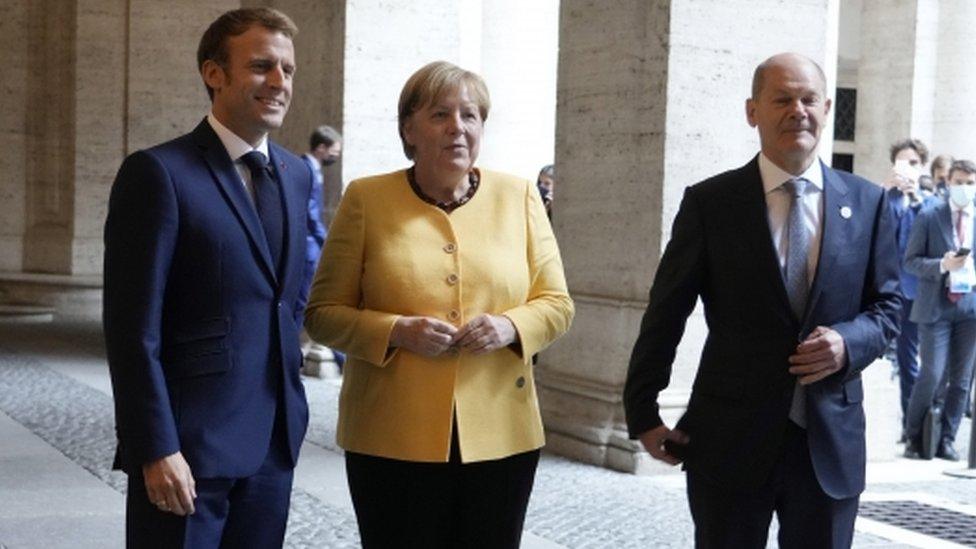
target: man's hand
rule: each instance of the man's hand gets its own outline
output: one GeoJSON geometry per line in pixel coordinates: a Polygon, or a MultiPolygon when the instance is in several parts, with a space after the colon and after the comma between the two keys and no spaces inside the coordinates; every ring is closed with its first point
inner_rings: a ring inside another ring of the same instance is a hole
{"type": "Polygon", "coordinates": [[[686,445],[690,439],[686,434],[679,430],[672,430],[663,424],[642,434],[639,438],[642,444],[651,456],[656,459],[672,465],[677,465],[683,460],[669,453],[665,448],[664,444],[666,440],[681,445],[686,445]]]}
{"type": "Polygon", "coordinates": [[[453,337],[452,344],[468,351],[475,355],[483,354],[497,350],[514,342],[517,336],[517,332],[512,322],[506,316],[483,314],[474,318],[458,331],[453,337]]]}
{"type": "Polygon", "coordinates": [[[390,337],[390,346],[399,347],[421,355],[431,357],[439,355],[448,349],[452,344],[454,334],[458,331],[455,326],[431,317],[400,317],[395,324],[390,337]]]}
{"type": "Polygon", "coordinates": [[[961,269],[965,264],[969,254],[956,257],[956,252],[952,251],[948,251],[942,258],[941,263],[942,270],[946,272],[952,272],[961,269]]]}
{"type": "Polygon", "coordinates": [[[846,365],[846,349],[843,338],[837,331],[819,325],[809,335],[806,340],[798,345],[795,354],[789,357],[790,367],[788,372],[799,377],[799,382],[803,385],[810,385],[838,371],[846,365]]]}
{"type": "Polygon", "coordinates": [[[170,512],[180,516],[184,516],[195,512],[193,501],[196,497],[195,484],[190,468],[181,453],[181,451],[145,464],[142,469],[149,501],[155,505],[161,512],[170,512]]]}

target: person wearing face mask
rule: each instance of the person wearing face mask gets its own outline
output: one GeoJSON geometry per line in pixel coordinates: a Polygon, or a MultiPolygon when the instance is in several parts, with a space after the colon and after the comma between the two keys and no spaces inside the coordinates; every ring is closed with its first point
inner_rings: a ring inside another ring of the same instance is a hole
{"type": "Polygon", "coordinates": [[[909,318],[919,326],[921,366],[910,399],[906,416],[906,457],[918,459],[924,457],[921,436],[924,419],[938,392],[943,379],[947,385],[941,419],[941,437],[934,456],[953,461],[959,460],[959,455],[953,444],[963,414],[976,356],[976,296],[973,292],[975,279],[971,250],[974,246],[974,199],[976,195],[976,164],[966,159],[953,162],[948,174],[948,201],[935,203],[920,213],[911,231],[905,259],[906,270],[918,277],[918,292],[909,318]]]}
{"type": "MultiPolygon", "coordinates": [[[[323,169],[333,165],[340,159],[342,150],[342,135],[329,125],[321,125],[311,133],[309,151],[301,156],[313,175],[313,188],[308,204],[306,251],[306,263],[302,293],[303,305],[307,300],[308,294],[327,234],[327,227],[323,220],[325,187],[323,169]]],[[[329,352],[327,348],[309,339],[306,333],[303,329],[302,337],[304,361],[303,374],[319,377],[335,377],[340,373],[345,362],[345,355],[337,351],[331,351],[338,370],[327,374],[322,370],[322,365],[327,359],[329,352]]]]}
{"type": "Polygon", "coordinates": [[[893,361],[896,365],[899,379],[901,412],[903,417],[902,438],[904,442],[904,420],[913,386],[918,374],[918,327],[909,319],[913,302],[916,296],[918,282],[915,276],[906,270],[904,259],[910,233],[916,218],[923,206],[932,200],[931,194],[921,186],[921,175],[928,156],[928,149],[922,141],[912,138],[896,141],[890,148],[891,168],[884,184],[894,222],[899,266],[899,277],[903,300],[901,315],[901,330],[895,342],[895,356],[893,361]]]}

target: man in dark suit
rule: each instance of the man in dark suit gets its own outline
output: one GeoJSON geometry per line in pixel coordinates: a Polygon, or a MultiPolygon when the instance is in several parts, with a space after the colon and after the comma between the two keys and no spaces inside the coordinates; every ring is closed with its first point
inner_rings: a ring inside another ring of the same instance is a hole
{"type": "Polygon", "coordinates": [[[918,326],[909,318],[917,291],[918,282],[915,275],[907,271],[904,261],[905,252],[913,223],[925,204],[937,200],[919,184],[921,170],[927,161],[928,149],[922,141],[912,138],[896,141],[890,148],[891,169],[885,184],[890,207],[894,220],[900,270],[900,285],[903,297],[899,334],[896,341],[896,357],[900,386],[900,401],[903,420],[903,438],[909,399],[918,373],[919,334],[918,326]]]}
{"type": "Polygon", "coordinates": [[[940,419],[941,437],[933,453],[938,457],[952,461],[960,460],[954,441],[966,406],[976,352],[976,290],[965,282],[962,287],[954,286],[953,279],[966,272],[972,275],[973,268],[972,251],[976,238],[974,231],[974,198],[976,194],[976,164],[967,160],[954,161],[950,169],[946,201],[938,201],[921,212],[912,228],[905,256],[905,268],[918,278],[918,292],[911,311],[911,321],[918,323],[922,364],[906,413],[906,458],[921,458],[923,424],[926,414],[945,386],[944,405],[940,419]]]}
{"type": "Polygon", "coordinates": [[[674,222],[672,236],[659,265],[629,368],[624,397],[628,428],[654,458],[673,464],[684,461],[697,547],[761,548],[766,545],[772,513],[777,512],[781,547],[845,547],[851,544],[859,494],[865,485],[865,422],[860,371],[877,358],[896,333],[899,308],[898,267],[892,221],[882,189],[861,178],[825,167],[817,158],[817,144],[830,107],[824,74],[816,63],[798,54],[779,54],[761,63],[754,74],[752,96],[746,103],[748,122],[758,129],[762,152],[746,165],[687,188],[674,222]],[[673,431],[659,417],[658,394],[668,385],[676,347],[698,296],[702,300],[709,329],[687,410],[673,431]]]}
{"type": "Polygon", "coordinates": [[[299,332],[303,313],[300,306],[305,261],[306,217],[312,182],[310,172],[301,160],[267,139],[268,132],[281,126],[290,102],[295,63],[292,36],[298,31],[288,16],[269,8],[229,11],[212,23],[199,42],[198,65],[212,101],[211,112],[190,134],[126,157],[113,186],[105,230],[104,328],[114,394],[119,445],[115,463],[129,474],[126,536],[129,547],[280,547],[283,541],[294,468],[307,423],[307,406],[300,376],[299,332]]]}

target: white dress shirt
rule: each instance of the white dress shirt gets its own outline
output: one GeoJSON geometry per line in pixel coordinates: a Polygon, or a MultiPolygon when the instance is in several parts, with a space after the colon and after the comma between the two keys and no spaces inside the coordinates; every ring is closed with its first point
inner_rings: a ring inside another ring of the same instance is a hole
{"type": "Polygon", "coordinates": [[[241,157],[254,150],[261,152],[265,157],[269,159],[267,136],[263,136],[257,147],[253,147],[218,121],[211,111],[207,116],[207,120],[223,144],[228,153],[253,204],[254,200],[254,190],[251,181],[250,169],[244,163],[241,157]]]}
{"type": "Polygon", "coordinates": [[[956,249],[963,248],[972,248],[973,228],[974,205],[971,202],[962,208],[958,207],[952,200],[949,200],[951,211],[952,230],[953,238],[956,249]],[[960,240],[957,230],[960,216],[962,212],[966,212],[962,222],[963,240],[960,240]]]}
{"type": "Polygon", "coordinates": [[[785,271],[788,251],[788,218],[792,199],[791,193],[783,184],[791,179],[802,178],[808,181],[801,205],[804,225],[809,235],[809,245],[807,265],[807,284],[812,284],[817,266],[822,236],[823,200],[823,173],[819,159],[815,160],[806,171],[798,176],[794,176],[778,167],[761,152],[758,163],[766,201],[770,232],[781,270],[785,271]]]}

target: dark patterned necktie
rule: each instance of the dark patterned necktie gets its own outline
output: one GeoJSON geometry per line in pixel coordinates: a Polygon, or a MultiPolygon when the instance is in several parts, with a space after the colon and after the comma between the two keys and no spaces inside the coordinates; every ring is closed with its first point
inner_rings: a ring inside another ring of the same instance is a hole
{"type": "MultiPolygon", "coordinates": [[[[791,308],[799,322],[802,324],[809,291],[807,269],[807,262],[809,247],[809,235],[803,220],[802,202],[808,181],[799,177],[783,183],[785,188],[790,194],[791,200],[787,226],[788,234],[788,247],[786,265],[786,287],[791,308]]],[[[799,426],[806,427],[805,398],[805,388],[797,381],[789,414],[790,419],[799,426]]]]}
{"type": "Polygon", "coordinates": [[[283,211],[280,190],[277,182],[270,172],[268,165],[268,159],[260,151],[251,151],[243,156],[242,160],[251,172],[251,182],[254,189],[255,206],[263,228],[276,272],[280,270],[283,241],[283,211]]]}

